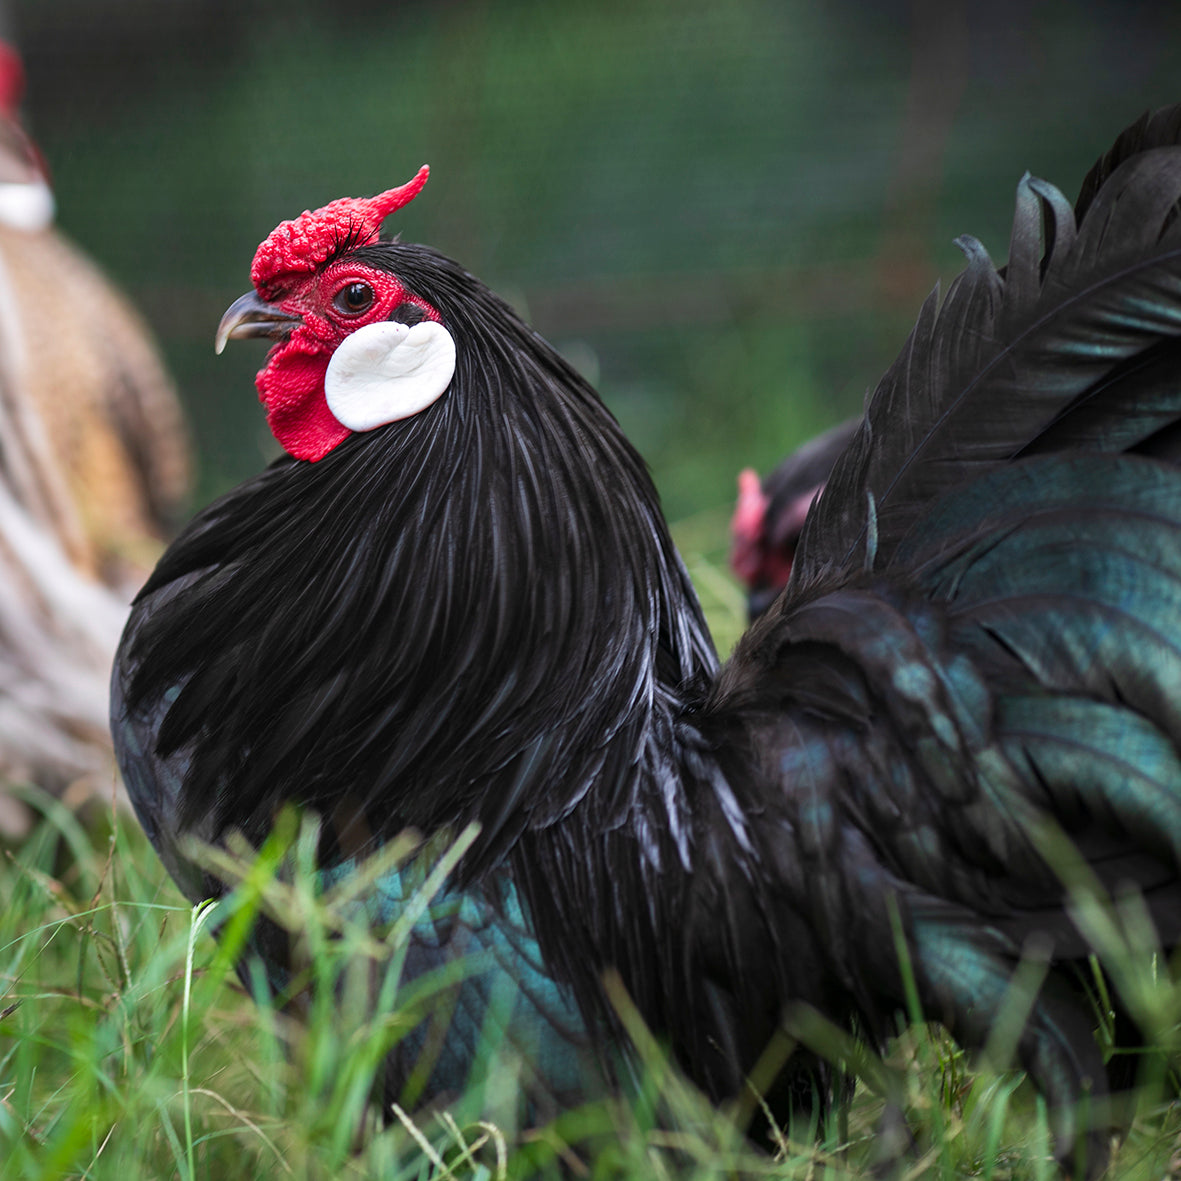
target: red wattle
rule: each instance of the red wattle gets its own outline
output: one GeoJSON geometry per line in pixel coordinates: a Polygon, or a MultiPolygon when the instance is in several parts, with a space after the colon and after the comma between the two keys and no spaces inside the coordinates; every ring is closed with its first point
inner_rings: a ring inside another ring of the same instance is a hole
{"type": "Polygon", "coordinates": [[[295,458],[313,461],[320,460],[352,433],[332,415],[325,398],[324,381],[329,355],[321,346],[294,337],[274,351],[256,378],[260,399],[265,407],[269,427],[284,449],[295,458]]]}

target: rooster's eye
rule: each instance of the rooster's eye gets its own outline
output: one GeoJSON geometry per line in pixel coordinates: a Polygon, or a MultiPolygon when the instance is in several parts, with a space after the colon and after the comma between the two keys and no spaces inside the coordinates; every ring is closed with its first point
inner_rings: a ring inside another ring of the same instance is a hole
{"type": "Polygon", "coordinates": [[[368,309],[373,303],[375,298],[373,289],[368,284],[361,282],[351,282],[343,287],[336,295],[333,302],[338,309],[348,314],[358,314],[368,309]]]}

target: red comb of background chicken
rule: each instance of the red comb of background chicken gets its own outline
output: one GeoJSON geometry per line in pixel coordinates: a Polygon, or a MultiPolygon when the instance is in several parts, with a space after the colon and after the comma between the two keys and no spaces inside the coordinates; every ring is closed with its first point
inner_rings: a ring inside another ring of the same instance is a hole
{"type": "Polygon", "coordinates": [[[752,468],[746,468],[738,476],[738,499],[730,524],[732,543],[730,565],[736,576],[748,586],[752,586],[762,573],[765,520],[765,515],[769,498],[762,488],[759,476],[752,468]]]}
{"type": "Polygon", "coordinates": [[[16,49],[6,41],[0,40],[0,113],[10,119],[18,119],[20,105],[25,89],[25,73],[22,61],[16,49]]]}
{"type": "Polygon", "coordinates": [[[425,164],[409,183],[369,198],[340,198],[314,211],[305,211],[297,218],[280,223],[259,246],[252,263],[251,280],[260,294],[267,295],[266,288],[280,276],[314,271],[347,241],[350,248],[365,245],[377,239],[383,219],[415,198],[428,180],[429,169],[425,164]]]}

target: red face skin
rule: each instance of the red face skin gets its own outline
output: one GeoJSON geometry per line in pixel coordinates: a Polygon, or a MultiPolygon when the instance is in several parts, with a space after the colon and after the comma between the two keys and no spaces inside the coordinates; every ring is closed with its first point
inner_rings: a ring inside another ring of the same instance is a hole
{"type": "Polygon", "coordinates": [[[392,314],[406,303],[417,307],[425,319],[440,321],[439,313],[423,299],[407,291],[395,275],[343,260],[311,274],[298,273],[272,278],[266,286],[273,307],[300,320],[289,336],[273,347],[255,380],[270,429],[287,452],[297,458],[314,461],[322,458],[352,433],[333,416],[325,398],[325,372],[333,352],[348,335],[365,325],[390,319],[392,314]],[[290,278],[293,287],[284,292],[282,280],[290,278]]]}

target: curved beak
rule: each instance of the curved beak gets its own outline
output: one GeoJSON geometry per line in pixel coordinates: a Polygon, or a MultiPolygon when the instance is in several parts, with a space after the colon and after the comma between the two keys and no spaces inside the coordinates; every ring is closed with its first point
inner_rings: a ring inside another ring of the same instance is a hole
{"type": "Polygon", "coordinates": [[[300,321],[300,317],[283,312],[277,307],[262,300],[253,290],[238,298],[227,310],[220,320],[215,339],[215,354],[221,354],[228,340],[261,337],[279,340],[285,339],[300,321]]]}

